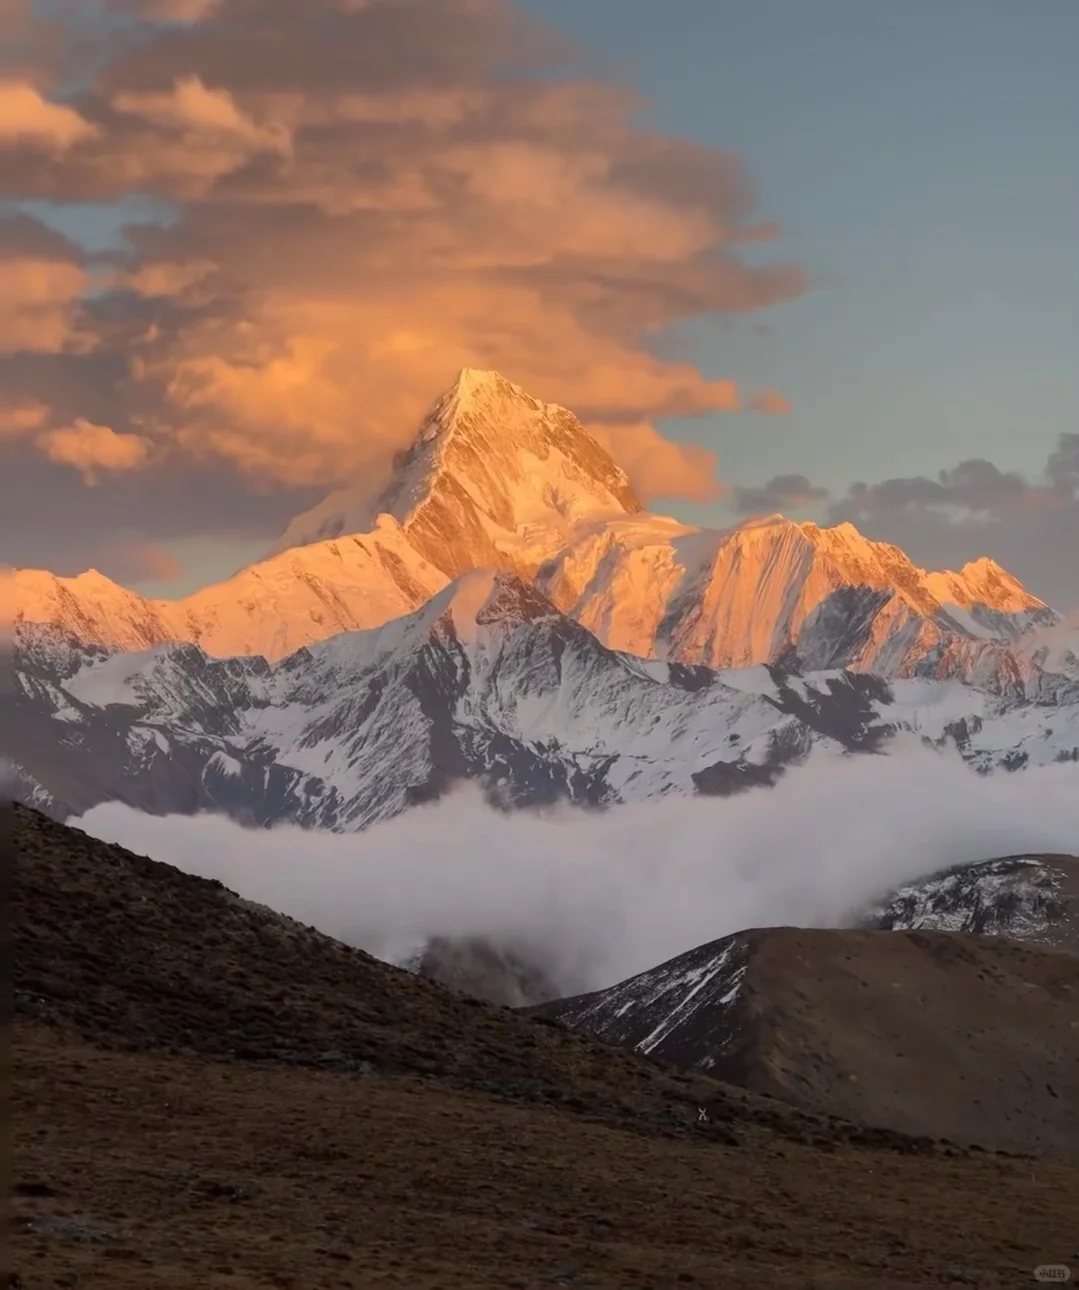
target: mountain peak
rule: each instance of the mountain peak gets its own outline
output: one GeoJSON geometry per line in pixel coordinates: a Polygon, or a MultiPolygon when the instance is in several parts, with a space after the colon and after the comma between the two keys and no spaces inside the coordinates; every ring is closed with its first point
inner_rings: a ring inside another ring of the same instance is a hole
{"type": "Polygon", "coordinates": [[[958,576],[969,579],[1002,579],[1010,584],[1019,585],[1018,580],[997,562],[989,557],[981,557],[963,565],[958,576]]]}
{"type": "Polygon", "coordinates": [[[470,415],[488,414],[529,407],[538,411],[545,405],[495,370],[461,368],[454,380],[430,407],[411,446],[397,457],[395,464],[395,477],[403,463],[414,457],[421,446],[461,431],[467,427],[470,415]]]}
{"type": "Polygon", "coordinates": [[[559,617],[557,610],[534,586],[507,572],[494,570],[476,570],[462,576],[432,603],[445,605],[443,612],[452,620],[456,634],[463,640],[473,639],[480,628],[499,622],[517,624],[559,617]]]}
{"type": "Polygon", "coordinates": [[[623,471],[569,410],[543,402],[495,371],[465,368],[431,407],[410,447],[396,458],[391,482],[373,504],[346,490],[332,495],[290,524],[273,550],[277,551],[373,528],[380,513],[392,516],[421,555],[451,579],[476,567],[508,567],[530,577],[579,522],[636,513],[642,509],[623,471]]]}
{"type": "Polygon", "coordinates": [[[964,595],[971,604],[978,603],[1010,612],[1038,611],[1047,609],[1044,602],[1030,594],[1017,578],[988,556],[964,564],[958,574],[946,573],[944,577],[954,579],[954,585],[961,589],[957,600],[962,604],[964,595]]]}
{"type": "Polygon", "coordinates": [[[460,399],[467,399],[511,392],[526,399],[530,397],[520,387],[515,385],[497,371],[468,368],[462,368],[450,390],[460,399]]]}

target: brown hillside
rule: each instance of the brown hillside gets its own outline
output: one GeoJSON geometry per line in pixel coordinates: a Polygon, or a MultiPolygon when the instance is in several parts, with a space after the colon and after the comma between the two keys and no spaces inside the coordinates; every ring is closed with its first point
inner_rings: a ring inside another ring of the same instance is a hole
{"type": "Polygon", "coordinates": [[[1026,1283],[1038,1263],[1078,1260],[1074,1203],[1079,1175],[1065,1166],[955,1151],[844,1124],[662,1067],[408,976],[201,881],[16,809],[11,903],[17,1016],[14,1047],[14,1257],[18,1285],[29,1290],[253,1287],[501,1290],[556,1285],[607,1290],[771,1286],[857,1290],[952,1285],[1000,1287],[1026,1283]],[[718,1122],[697,1126],[693,1106],[703,1098],[716,1107],[718,1122]]]}

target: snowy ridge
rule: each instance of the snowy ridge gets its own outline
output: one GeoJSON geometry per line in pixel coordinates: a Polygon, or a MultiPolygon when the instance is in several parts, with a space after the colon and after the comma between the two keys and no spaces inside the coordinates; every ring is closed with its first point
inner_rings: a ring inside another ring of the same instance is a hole
{"type": "Polygon", "coordinates": [[[175,601],[146,599],[91,571],[70,579],[31,569],[0,573],[0,613],[15,621],[17,631],[23,624],[52,626],[74,639],[115,650],[140,651],[169,641],[196,644],[216,657],[259,655],[276,660],[303,646],[342,632],[378,626],[410,612],[448,584],[445,576],[416,552],[395,520],[383,515],[372,531],[282,554],[244,569],[231,578],[175,601]]]}
{"type": "Polygon", "coordinates": [[[898,548],[866,539],[847,523],[828,530],[773,514],[721,531],[703,530],[647,515],[583,528],[565,550],[541,568],[538,582],[554,602],[614,649],[722,668],[741,668],[774,661],[794,650],[806,669],[848,667],[889,676],[930,675],[941,679],[954,676],[998,691],[1016,690],[1042,670],[1044,658],[1016,654],[1010,647],[1029,630],[1056,622],[1056,615],[990,561],[980,561],[958,573],[928,573],[914,566],[898,548]]]}
{"type": "Polygon", "coordinates": [[[74,642],[54,629],[24,629],[15,657],[15,685],[0,698],[0,754],[15,758],[55,801],[75,811],[109,799],[136,802],[153,811],[214,809],[261,822],[281,820],[351,831],[439,795],[458,780],[479,780],[497,799],[513,806],[563,800],[593,807],[678,793],[722,794],[774,782],[783,769],[807,758],[877,750],[895,732],[910,732],[930,744],[955,746],[980,771],[1079,759],[1079,694],[1053,705],[1002,698],[952,682],[895,681],[835,669],[805,675],[775,667],[721,672],[674,662],[650,662],[609,650],[527,583],[509,574],[477,571],[441,590],[416,612],[369,631],[344,633],[275,661],[258,656],[217,659],[190,643],[116,654],[74,642]]]}
{"type": "Polygon", "coordinates": [[[863,915],[862,926],[887,930],[928,930],[957,931],[1007,936],[1014,939],[1079,950],[1079,861],[1065,856],[1013,856],[945,870],[898,889],[863,915]]]}
{"type": "Polygon", "coordinates": [[[484,568],[516,573],[612,649],[651,661],[736,669],[783,662],[796,653],[801,670],[847,669],[894,677],[954,678],[1001,696],[1057,701],[1079,682],[1079,625],[1058,624],[1057,615],[990,560],[975,561],[956,573],[919,570],[896,548],[866,540],[848,523],[828,530],[770,515],[724,530],[701,529],[643,512],[622,471],[568,410],[533,398],[496,373],[465,371],[435,404],[381,496],[371,502],[358,493],[335,494],[289,526],[271,557],[176,602],[145,599],[92,571],[70,580],[28,569],[0,574],[0,621],[51,626],[72,639],[114,650],[141,651],[169,641],[196,644],[213,657],[257,655],[274,661],[341,632],[375,628],[416,610],[464,573],[484,568]]]}

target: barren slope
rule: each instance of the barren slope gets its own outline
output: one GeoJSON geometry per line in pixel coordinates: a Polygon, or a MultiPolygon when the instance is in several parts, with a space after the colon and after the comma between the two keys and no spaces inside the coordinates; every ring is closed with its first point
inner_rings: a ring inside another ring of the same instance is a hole
{"type": "Polygon", "coordinates": [[[973,1145],[1079,1158],[1079,955],[998,937],[935,931],[876,931],[779,928],[744,932],[704,946],[605,991],[542,1005],[534,1012],[563,1020],[584,1032],[698,1072],[705,1072],[808,1109],[912,1133],[924,1133],[973,1145]]]}
{"type": "Polygon", "coordinates": [[[826,1120],[699,1078],[690,1078],[501,1009],[468,1002],[240,900],[216,884],[194,879],[21,810],[15,811],[14,933],[16,1002],[14,1110],[14,1258],[22,1290],[77,1286],[106,1290],[219,1288],[523,1290],[558,1284],[593,1290],[771,1286],[863,1290],[963,1284],[989,1288],[1022,1284],[1038,1264],[1073,1258],[1075,1171],[1062,1166],[958,1152],[826,1120]],[[713,1122],[698,1126],[693,1108],[701,1098],[714,1108],[713,1122]]]}

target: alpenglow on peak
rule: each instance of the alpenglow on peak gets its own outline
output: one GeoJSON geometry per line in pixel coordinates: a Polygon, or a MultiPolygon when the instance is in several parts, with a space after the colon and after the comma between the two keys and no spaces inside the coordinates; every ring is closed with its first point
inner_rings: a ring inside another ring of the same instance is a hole
{"type": "Polygon", "coordinates": [[[561,544],[569,529],[583,521],[639,513],[642,508],[623,470],[569,409],[541,401],[495,371],[465,368],[430,408],[409,448],[397,456],[390,482],[372,502],[362,489],[341,490],[290,523],[272,550],[277,551],[371,529],[381,514],[397,522],[423,557],[451,578],[478,567],[510,565],[528,577],[561,544]]]}

